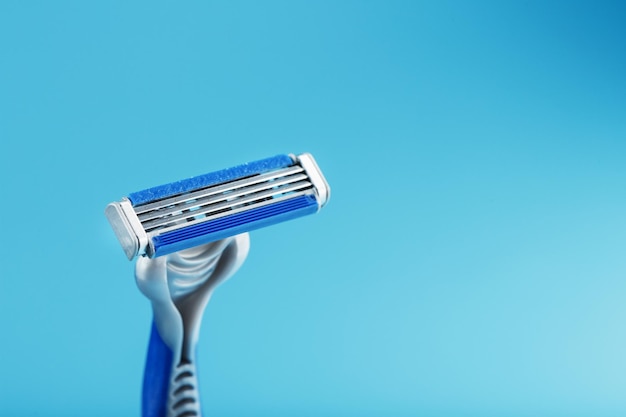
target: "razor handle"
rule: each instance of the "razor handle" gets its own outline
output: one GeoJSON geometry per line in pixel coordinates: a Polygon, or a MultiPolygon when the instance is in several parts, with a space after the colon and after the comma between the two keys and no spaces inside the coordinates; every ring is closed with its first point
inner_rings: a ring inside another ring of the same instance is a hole
{"type": "Polygon", "coordinates": [[[136,282],[142,293],[151,300],[153,315],[153,320],[145,367],[142,396],[142,417],[201,417],[196,364],[198,338],[203,314],[215,288],[228,279],[240,268],[249,251],[249,235],[245,233],[233,237],[171,254],[166,257],[151,259],[144,257],[138,259],[135,271],[136,282]]]}
{"type": "Polygon", "coordinates": [[[144,373],[142,396],[142,417],[201,417],[195,364],[193,359],[185,359],[174,361],[174,354],[161,337],[155,324],[153,322],[148,348],[144,373]]]}

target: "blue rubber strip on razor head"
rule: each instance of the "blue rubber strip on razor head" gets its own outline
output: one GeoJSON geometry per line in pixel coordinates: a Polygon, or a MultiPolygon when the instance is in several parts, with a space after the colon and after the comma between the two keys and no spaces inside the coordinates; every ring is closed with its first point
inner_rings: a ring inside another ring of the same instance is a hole
{"type": "Polygon", "coordinates": [[[164,255],[235,235],[317,212],[318,205],[314,196],[304,195],[274,204],[227,216],[214,220],[165,233],[152,239],[155,251],[155,257],[164,255]]]}
{"type": "Polygon", "coordinates": [[[168,184],[158,186],[129,194],[128,198],[131,202],[133,206],[137,206],[195,190],[205,187],[247,177],[252,175],[259,174],[287,167],[293,165],[293,160],[287,155],[279,155],[272,157],[244,164],[234,167],[182,180],[168,184]]]}

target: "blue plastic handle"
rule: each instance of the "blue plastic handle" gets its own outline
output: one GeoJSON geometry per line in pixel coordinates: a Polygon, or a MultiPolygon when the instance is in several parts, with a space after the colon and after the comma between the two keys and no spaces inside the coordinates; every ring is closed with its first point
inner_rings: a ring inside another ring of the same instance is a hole
{"type": "Polygon", "coordinates": [[[173,357],[173,353],[164,342],[161,337],[154,322],[153,323],[149,343],[145,367],[142,394],[142,417],[167,417],[167,402],[173,357]]]}

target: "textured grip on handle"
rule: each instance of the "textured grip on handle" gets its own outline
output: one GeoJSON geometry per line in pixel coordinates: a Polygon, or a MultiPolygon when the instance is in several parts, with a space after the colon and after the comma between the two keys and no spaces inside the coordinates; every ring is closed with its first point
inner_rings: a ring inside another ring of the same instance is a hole
{"type": "Polygon", "coordinates": [[[168,417],[201,417],[198,390],[198,386],[196,374],[195,364],[191,363],[180,364],[174,369],[170,383],[169,396],[170,404],[168,417]]]}
{"type": "Polygon", "coordinates": [[[153,321],[144,374],[142,400],[142,417],[201,417],[195,364],[189,362],[173,364],[174,354],[164,342],[159,334],[157,327],[153,321]]]}

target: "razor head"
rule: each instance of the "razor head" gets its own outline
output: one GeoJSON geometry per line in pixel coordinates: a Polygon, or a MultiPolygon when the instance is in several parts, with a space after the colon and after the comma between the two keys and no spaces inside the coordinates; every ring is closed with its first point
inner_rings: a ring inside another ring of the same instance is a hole
{"type": "Polygon", "coordinates": [[[105,208],[105,213],[129,261],[138,256],[157,257],[316,212],[328,202],[330,195],[330,188],[312,155],[306,153],[299,155],[281,155],[132,193],[119,201],[111,203],[105,208]]]}

